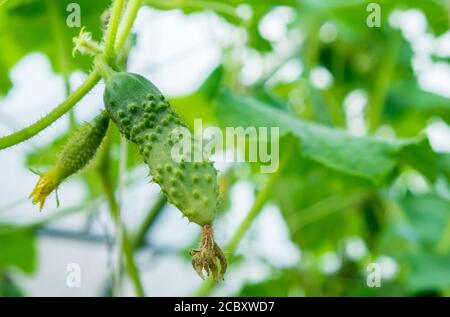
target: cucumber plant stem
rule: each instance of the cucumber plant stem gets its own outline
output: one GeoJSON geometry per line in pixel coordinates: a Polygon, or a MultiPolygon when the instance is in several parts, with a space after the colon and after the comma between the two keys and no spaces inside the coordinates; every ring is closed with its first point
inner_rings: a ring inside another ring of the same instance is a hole
{"type": "Polygon", "coordinates": [[[97,84],[100,79],[100,75],[96,71],[92,71],[89,75],[84,83],[80,86],[65,100],[58,106],[45,116],[40,119],[33,124],[11,134],[0,138],[0,150],[4,149],[24,141],[34,136],[46,128],[58,119],[68,111],[73,108],[73,106],[97,84]]]}
{"type": "Polygon", "coordinates": [[[104,79],[106,81],[113,75],[115,71],[112,69],[103,56],[97,56],[94,60],[95,69],[104,79]]]}
{"type": "Polygon", "coordinates": [[[116,52],[123,47],[127,39],[132,27],[137,15],[137,13],[142,3],[142,0],[130,0],[127,6],[125,11],[124,16],[119,27],[119,30],[116,42],[114,47],[116,52]]]}
{"type": "Polygon", "coordinates": [[[378,128],[383,114],[385,101],[389,90],[389,88],[395,68],[401,43],[401,34],[395,34],[390,41],[389,50],[387,51],[380,69],[377,76],[373,90],[370,96],[368,107],[368,120],[370,132],[373,132],[378,128]]]}
{"type": "Polygon", "coordinates": [[[105,59],[109,62],[113,61],[114,53],[114,49],[116,38],[117,33],[122,12],[124,4],[124,0],[114,0],[112,8],[111,15],[106,32],[105,41],[105,48],[104,53],[105,59]]]}
{"type": "Polygon", "coordinates": [[[441,237],[438,243],[437,242],[436,251],[440,254],[446,254],[450,248],[450,217],[448,217],[446,224],[443,231],[442,232],[441,237]]]}
{"type": "Polygon", "coordinates": [[[115,224],[117,229],[117,233],[121,235],[121,244],[120,248],[125,261],[125,265],[126,269],[134,288],[135,292],[137,296],[141,297],[145,296],[143,287],[136,264],[134,260],[133,253],[133,248],[127,232],[121,221],[120,217],[120,213],[119,206],[116,199],[113,191],[110,185],[111,183],[108,177],[101,177],[104,190],[107,199],[112,220],[115,224]]]}
{"type": "MultiPolygon", "coordinates": [[[[29,126],[6,136],[0,138],[0,150],[7,148],[31,138],[46,128],[75,106],[75,104],[83,98],[99,81],[101,77],[95,69],[88,76],[85,82],[80,86],[59,105],[48,114],[29,126]]],[[[124,0],[116,0],[113,6],[113,10],[110,23],[107,30],[105,44],[105,50],[104,55],[109,62],[115,53],[115,49],[121,49],[120,45],[115,46],[115,41],[121,13],[123,8],[124,0]]],[[[131,6],[130,12],[127,16],[124,22],[126,26],[119,35],[119,39],[126,39],[136,16],[133,12],[137,13],[141,0],[131,0],[129,5],[131,6]]],[[[125,40],[120,40],[119,43],[125,42],[125,40]]]]}
{"type": "Polygon", "coordinates": [[[161,213],[165,206],[167,201],[164,195],[160,194],[157,198],[153,204],[151,208],[142,222],[141,226],[138,229],[133,240],[133,248],[136,249],[143,245],[145,241],[145,238],[148,232],[152,227],[158,217],[161,213]]]}
{"type": "Polygon", "coordinates": [[[136,295],[141,297],[145,295],[144,291],[137,267],[133,257],[133,244],[121,220],[120,213],[120,207],[118,202],[114,193],[113,182],[110,172],[110,163],[109,156],[113,134],[112,125],[108,129],[106,138],[104,141],[104,146],[100,154],[99,163],[97,169],[108,204],[111,217],[116,227],[118,239],[120,246],[121,253],[124,257],[126,269],[134,288],[136,295]]]}

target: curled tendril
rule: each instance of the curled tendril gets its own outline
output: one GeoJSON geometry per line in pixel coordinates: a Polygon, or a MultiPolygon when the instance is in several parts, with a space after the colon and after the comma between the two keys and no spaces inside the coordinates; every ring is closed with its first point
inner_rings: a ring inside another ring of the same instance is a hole
{"type": "Polygon", "coordinates": [[[193,267],[199,276],[203,279],[205,278],[204,273],[205,271],[207,276],[212,276],[216,280],[222,280],[227,268],[227,263],[226,258],[219,246],[215,243],[213,236],[213,231],[211,225],[202,225],[201,244],[199,249],[195,249],[190,251],[190,255],[192,256],[192,263],[193,267]]]}

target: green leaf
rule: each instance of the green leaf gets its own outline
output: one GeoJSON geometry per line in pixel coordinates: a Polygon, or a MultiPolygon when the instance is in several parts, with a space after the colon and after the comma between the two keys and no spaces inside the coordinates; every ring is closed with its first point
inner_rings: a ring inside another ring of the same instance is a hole
{"type": "Polygon", "coordinates": [[[202,119],[204,123],[208,124],[215,123],[215,116],[213,104],[213,100],[216,96],[222,84],[224,73],[224,68],[222,64],[219,64],[209,75],[200,86],[197,91],[189,95],[170,99],[171,104],[177,112],[183,119],[189,127],[193,128],[194,120],[197,119],[202,119]]]}
{"type": "Polygon", "coordinates": [[[223,64],[219,64],[208,76],[200,86],[197,91],[200,92],[204,94],[208,99],[210,99],[214,98],[219,90],[220,87],[223,79],[224,73],[224,68],[223,64]]]}
{"type": "Polygon", "coordinates": [[[290,133],[298,138],[303,155],[332,169],[351,175],[366,179],[375,184],[380,184],[384,181],[403,163],[410,164],[432,180],[436,176],[435,157],[428,142],[424,137],[408,139],[385,139],[373,137],[358,137],[350,135],[343,130],[331,128],[297,118],[288,113],[273,108],[251,97],[245,96],[236,96],[226,90],[218,99],[217,113],[219,118],[224,126],[261,127],[279,127],[281,136],[290,133]],[[415,157],[425,158],[426,162],[418,161],[415,157]]]}
{"type": "Polygon", "coordinates": [[[423,242],[427,243],[431,247],[435,246],[440,240],[442,236],[449,218],[450,216],[450,202],[434,194],[425,194],[427,195],[414,196],[410,195],[401,201],[402,206],[409,222],[420,237],[423,242]]]}
{"type": "Polygon", "coordinates": [[[269,279],[260,282],[254,283],[249,283],[245,285],[240,292],[239,296],[247,297],[250,296],[256,297],[291,296],[299,296],[303,294],[304,278],[298,271],[293,269],[279,272],[273,276],[269,279]]]}
{"type": "Polygon", "coordinates": [[[189,128],[193,128],[195,119],[202,119],[204,124],[214,123],[215,121],[214,107],[211,101],[203,92],[197,92],[190,95],[182,97],[174,98],[170,98],[170,102],[176,111],[182,118],[189,128]]]}
{"type": "Polygon", "coordinates": [[[419,87],[415,80],[411,74],[411,78],[397,82],[389,89],[389,93],[387,97],[384,114],[392,125],[399,128],[404,134],[404,131],[414,133],[424,129],[431,118],[438,116],[448,123],[450,123],[450,100],[449,98],[425,91],[419,87]]]}
{"type": "Polygon", "coordinates": [[[19,297],[24,295],[22,291],[7,274],[0,274],[0,297],[19,297]]]}
{"type": "MultiPolygon", "coordinates": [[[[0,63],[0,95],[5,94],[11,86],[8,74],[9,70],[22,58],[32,52],[42,52],[49,58],[54,71],[63,74],[76,70],[88,71],[91,66],[91,58],[87,56],[80,56],[72,57],[72,38],[78,35],[80,28],[76,27],[71,28],[66,23],[67,16],[71,13],[67,11],[67,6],[75,1],[67,0],[15,0],[9,1],[0,6],[0,63]]],[[[94,39],[101,40],[101,24],[100,17],[102,13],[108,6],[111,1],[105,0],[96,1],[84,0],[79,0],[75,2],[80,5],[81,13],[81,26],[85,26],[93,35],[94,39]]]]}
{"type": "Polygon", "coordinates": [[[373,189],[372,185],[361,179],[348,176],[326,168],[320,164],[297,155],[296,159],[289,161],[273,187],[271,195],[271,201],[275,201],[279,206],[284,217],[292,240],[304,250],[316,252],[333,250],[343,238],[350,236],[358,236],[364,239],[370,235],[370,230],[367,230],[365,218],[366,211],[372,200],[369,190],[373,189]]]}
{"type": "Polygon", "coordinates": [[[422,253],[417,255],[408,255],[405,259],[409,265],[409,270],[405,282],[406,287],[413,291],[417,291],[442,290],[450,288],[450,255],[442,256],[422,253]]]}
{"type": "MultiPolygon", "coordinates": [[[[405,110],[412,108],[415,108],[422,111],[439,110],[443,110],[448,116],[450,113],[450,98],[425,91],[419,87],[417,83],[410,78],[408,80],[397,82],[390,88],[389,98],[392,98],[392,106],[395,106],[399,108],[406,108],[405,110]]],[[[387,110],[392,110],[388,103],[387,110]]]]}
{"type": "MultiPolygon", "coordinates": [[[[430,28],[436,35],[440,35],[446,32],[449,26],[448,5],[445,0],[429,0],[425,1],[409,0],[398,0],[394,1],[388,0],[380,0],[375,3],[380,4],[381,26],[388,25],[389,15],[396,9],[404,10],[411,9],[418,9],[422,11],[427,18],[430,28]]],[[[303,3],[311,11],[315,10],[322,15],[330,15],[339,20],[343,21],[349,25],[354,29],[358,28],[366,32],[370,31],[366,24],[366,18],[371,13],[366,11],[367,5],[375,1],[369,0],[307,0],[303,3]]]]}
{"type": "Polygon", "coordinates": [[[247,46],[254,48],[260,51],[268,51],[272,50],[272,44],[262,36],[259,30],[259,24],[262,18],[274,8],[278,6],[297,6],[296,0],[254,0],[250,1],[236,0],[229,0],[225,1],[215,0],[205,0],[199,1],[195,0],[185,1],[173,1],[173,2],[161,0],[147,0],[143,2],[157,9],[165,10],[180,9],[186,14],[190,14],[205,11],[213,11],[220,16],[224,18],[230,23],[246,29],[247,33],[247,46]],[[250,19],[244,21],[235,13],[239,5],[245,5],[251,9],[252,14],[250,19]]]}
{"type": "Polygon", "coordinates": [[[444,175],[449,183],[450,183],[450,153],[441,153],[443,154],[438,154],[437,158],[439,171],[444,175]]]}
{"type": "Polygon", "coordinates": [[[33,273],[36,267],[37,255],[35,236],[30,230],[8,230],[14,226],[4,224],[0,224],[0,267],[7,268],[17,268],[26,273],[33,273]]]}

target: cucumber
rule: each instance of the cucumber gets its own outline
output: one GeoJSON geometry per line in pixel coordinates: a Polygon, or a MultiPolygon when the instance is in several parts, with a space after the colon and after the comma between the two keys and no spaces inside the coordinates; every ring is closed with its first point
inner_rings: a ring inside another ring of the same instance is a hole
{"type": "Polygon", "coordinates": [[[203,278],[203,270],[215,277],[222,277],[226,269],[226,261],[224,255],[213,239],[211,224],[215,218],[218,202],[217,172],[212,163],[205,160],[198,162],[191,162],[187,160],[176,161],[172,158],[171,151],[174,145],[173,132],[180,128],[187,128],[157,87],[144,77],[134,73],[110,71],[106,77],[106,85],[104,93],[105,108],[121,133],[130,141],[136,144],[145,162],[148,166],[153,181],[159,184],[168,201],[179,209],[190,221],[202,226],[202,240],[200,249],[191,251],[193,265],[198,274],[203,278]],[[216,264],[218,259],[221,264],[220,273],[216,264]]]}
{"type": "Polygon", "coordinates": [[[154,181],[159,184],[168,201],[174,205],[191,221],[200,225],[211,224],[214,219],[218,201],[217,174],[211,162],[175,162],[171,156],[171,149],[173,145],[171,141],[171,134],[174,129],[185,126],[157,88],[142,76],[123,72],[119,72],[110,78],[105,88],[104,99],[106,108],[112,119],[117,125],[121,133],[128,139],[137,144],[140,152],[149,168],[154,181]]]}
{"type": "Polygon", "coordinates": [[[60,185],[60,183],[72,175],[83,169],[91,160],[95,155],[106,133],[109,123],[109,115],[103,110],[99,115],[94,118],[91,122],[87,122],[82,125],[71,135],[61,151],[59,152],[54,164],[47,172],[39,174],[41,175],[33,191],[30,196],[34,204],[39,203],[42,210],[47,196],[60,185]]]}

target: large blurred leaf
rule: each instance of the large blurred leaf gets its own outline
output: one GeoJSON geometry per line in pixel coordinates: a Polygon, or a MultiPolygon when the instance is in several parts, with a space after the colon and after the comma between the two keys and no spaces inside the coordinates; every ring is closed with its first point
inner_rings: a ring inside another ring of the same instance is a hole
{"type": "Polygon", "coordinates": [[[365,214],[364,210],[368,208],[371,196],[370,191],[374,187],[369,182],[328,169],[322,165],[296,154],[294,159],[288,162],[275,184],[271,193],[271,199],[278,204],[285,219],[292,240],[304,250],[308,249],[314,252],[322,252],[332,250],[337,247],[342,239],[349,236],[359,236],[365,239],[369,238],[371,234],[366,225],[365,214]]]}
{"type": "MultiPolygon", "coordinates": [[[[430,28],[436,35],[440,35],[446,32],[449,27],[448,4],[445,0],[428,0],[424,1],[410,0],[398,0],[394,1],[388,0],[380,0],[375,2],[381,7],[380,11],[382,19],[382,26],[389,24],[388,17],[396,9],[404,10],[409,9],[419,9],[426,15],[430,28]]],[[[353,28],[365,31],[370,31],[370,27],[367,27],[366,20],[369,14],[366,10],[368,4],[374,2],[370,0],[307,0],[302,3],[311,11],[323,16],[331,16],[346,23],[353,28]]]]}
{"type": "Polygon", "coordinates": [[[247,33],[247,45],[260,51],[270,51],[273,45],[266,39],[262,35],[259,29],[259,24],[262,18],[274,8],[278,6],[296,6],[296,0],[290,0],[230,0],[226,1],[214,0],[199,1],[193,0],[183,1],[179,1],[147,0],[144,3],[161,10],[180,9],[187,14],[210,10],[221,16],[231,23],[240,26],[245,26],[247,33]],[[251,18],[245,21],[236,14],[236,10],[240,5],[244,5],[251,10],[251,18]]]}
{"type": "Polygon", "coordinates": [[[392,104],[388,104],[386,107],[387,112],[388,110],[395,111],[392,107],[401,108],[407,108],[404,110],[409,110],[412,108],[424,111],[440,110],[444,113],[446,118],[450,117],[450,99],[446,97],[422,90],[414,81],[404,81],[403,82],[395,83],[391,88],[389,96],[392,100],[392,104]]]}
{"type": "Polygon", "coordinates": [[[449,218],[450,216],[450,202],[436,195],[430,194],[415,196],[410,195],[401,201],[401,204],[404,209],[409,222],[420,237],[423,242],[427,243],[431,246],[435,246],[440,240],[442,236],[449,218]]]}
{"type": "Polygon", "coordinates": [[[0,274],[0,297],[16,297],[23,296],[23,292],[22,291],[7,274],[0,274]]]}
{"type": "Polygon", "coordinates": [[[450,99],[446,97],[422,90],[417,84],[413,78],[396,83],[390,88],[385,107],[385,115],[393,126],[398,127],[399,132],[405,134],[414,134],[421,130],[423,130],[431,117],[436,116],[441,118],[448,123],[450,123],[450,99]]]}
{"type": "MultiPolygon", "coordinates": [[[[9,70],[23,57],[31,52],[42,52],[48,56],[55,72],[66,73],[75,69],[88,70],[90,66],[90,58],[85,56],[72,57],[72,38],[79,34],[80,28],[76,27],[71,28],[65,23],[68,15],[67,6],[75,1],[67,0],[14,0],[5,2],[0,7],[0,95],[6,93],[11,85],[8,76],[9,70]]],[[[99,40],[101,35],[101,25],[100,16],[109,4],[109,0],[92,1],[88,0],[79,0],[75,2],[80,5],[81,13],[81,26],[86,26],[93,34],[95,39],[99,40]]]]}
{"type": "Polygon", "coordinates": [[[215,122],[215,118],[214,109],[211,100],[206,97],[202,92],[196,92],[192,94],[187,96],[175,98],[170,98],[171,104],[182,118],[185,123],[192,129],[194,125],[194,119],[202,119],[204,124],[210,124],[215,122]]]}
{"type": "Polygon", "coordinates": [[[17,268],[26,273],[33,273],[36,267],[36,258],[37,254],[35,236],[30,230],[11,230],[11,225],[0,224],[0,268],[17,268]]]}
{"type": "Polygon", "coordinates": [[[450,183],[450,153],[442,153],[438,155],[438,166],[441,173],[446,177],[448,182],[450,183]]]}
{"type": "Polygon", "coordinates": [[[171,104],[190,128],[193,128],[194,120],[197,119],[202,119],[204,124],[213,124],[216,122],[213,104],[213,100],[216,96],[222,83],[224,73],[224,69],[222,63],[212,71],[200,86],[197,91],[189,95],[170,99],[171,104]]]}
{"type": "Polygon", "coordinates": [[[290,133],[297,137],[301,144],[302,154],[328,167],[350,175],[361,177],[377,184],[381,183],[397,168],[403,163],[411,164],[431,179],[434,179],[436,171],[434,154],[425,138],[403,139],[384,139],[372,137],[355,137],[339,129],[334,129],[293,117],[289,113],[277,110],[251,97],[234,95],[227,90],[219,98],[217,109],[218,116],[224,126],[261,127],[279,127],[281,135],[290,133]]]}
{"type": "Polygon", "coordinates": [[[278,274],[274,274],[270,279],[256,283],[249,283],[244,286],[241,291],[239,295],[240,296],[272,297],[273,296],[298,296],[303,295],[303,289],[302,287],[304,283],[303,279],[301,275],[298,271],[294,270],[290,270],[288,271],[278,272],[278,274]]]}
{"type": "Polygon", "coordinates": [[[407,288],[413,291],[417,291],[444,290],[450,288],[450,255],[434,255],[422,253],[421,254],[409,255],[405,259],[409,265],[409,270],[407,274],[405,283],[407,288]]]}

